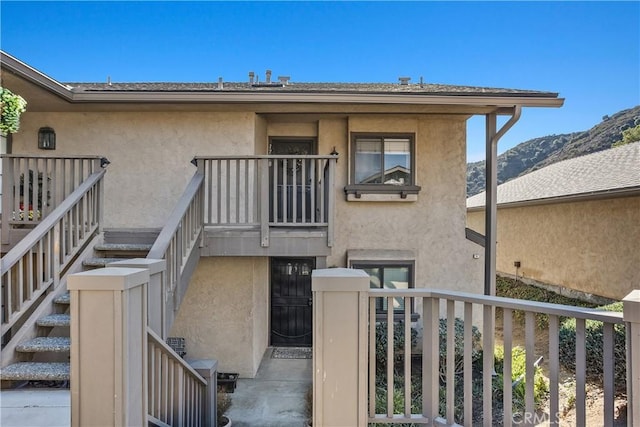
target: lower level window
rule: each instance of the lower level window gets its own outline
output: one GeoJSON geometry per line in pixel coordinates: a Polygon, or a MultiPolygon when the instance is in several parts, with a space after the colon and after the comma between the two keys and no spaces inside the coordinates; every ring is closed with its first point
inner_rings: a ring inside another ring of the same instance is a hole
{"type": "MultiPolygon", "coordinates": [[[[352,267],[364,270],[370,277],[370,287],[374,289],[376,288],[385,289],[408,289],[414,287],[413,278],[413,263],[374,263],[359,262],[352,264],[352,267]]],[[[403,314],[405,309],[403,297],[393,298],[393,309],[394,313],[403,314]]],[[[377,313],[386,313],[388,309],[388,298],[380,298],[376,300],[377,313]]]]}

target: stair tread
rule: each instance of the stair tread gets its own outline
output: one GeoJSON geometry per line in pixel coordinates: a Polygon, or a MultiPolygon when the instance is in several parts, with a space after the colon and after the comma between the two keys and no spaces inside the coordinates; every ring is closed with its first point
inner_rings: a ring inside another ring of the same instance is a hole
{"type": "Polygon", "coordinates": [[[21,352],[28,352],[32,353],[37,352],[65,352],[70,350],[70,337],[37,337],[32,339],[22,342],[16,346],[16,351],[21,352]]]}
{"type": "Polygon", "coordinates": [[[103,243],[101,244],[97,244],[93,249],[100,251],[148,251],[152,248],[152,244],[146,244],[124,243],[103,243]]]}
{"type": "Polygon", "coordinates": [[[59,304],[70,304],[70,293],[67,291],[54,299],[54,303],[59,304]]]}
{"type": "Polygon", "coordinates": [[[112,262],[121,261],[124,259],[122,258],[101,258],[97,257],[95,258],[90,258],[86,259],[83,261],[83,265],[89,267],[103,267],[108,264],[112,262]]]}
{"type": "Polygon", "coordinates": [[[44,327],[67,326],[71,325],[70,324],[70,314],[51,314],[41,318],[37,320],[37,325],[44,327]]]}
{"type": "Polygon", "coordinates": [[[28,380],[53,381],[58,381],[69,380],[70,376],[70,363],[49,363],[27,362],[23,362],[10,365],[0,370],[0,378],[3,380],[11,380],[15,381],[28,380]]]}

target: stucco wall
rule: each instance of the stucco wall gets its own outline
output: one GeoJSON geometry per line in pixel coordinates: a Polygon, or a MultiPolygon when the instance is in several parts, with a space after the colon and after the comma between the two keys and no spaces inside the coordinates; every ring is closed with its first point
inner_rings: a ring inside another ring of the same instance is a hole
{"type": "Polygon", "coordinates": [[[482,259],[473,259],[473,253],[481,252],[465,238],[465,197],[466,157],[465,153],[466,121],[464,117],[418,116],[411,117],[360,116],[346,120],[320,121],[320,153],[329,153],[334,145],[341,155],[337,172],[335,245],[327,262],[327,266],[346,266],[346,254],[349,249],[393,249],[413,251],[416,257],[416,286],[440,288],[473,292],[482,292],[482,259]],[[363,131],[400,132],[416,132],[416,184],[422,187],[417,202],[347,202],[343,191],[348,179],[348,133],[363,131]]]}
{"type": "MultiPolygon", "coordinates": [[[[518,275],[541,282],[565,287],[591,294],[620,300],[640,284],[640,255],[639,249],[640,229],[640,197],[621,198],[498,209],[497,226],[497,271],[515,275],[514,261],[521,261],[518,275]]],[[[484,211],[468,213],[468,226],[477,231],[484,233],[484,211]]]]}
{"type": "Polygon", "coordinates": [[[171,113],[166,112],[114,113],[42,113],[32,112],[23,114],[20,132],[13,137],[13,153],[63,156],[68,155],[99,155],[107,157],[110,161],[105,182],[105,228],[127,228],[134,227],[157,228],[162,226],[196,169],[189,163],[196,155],[254,154],[255,122],[253,113],[191,113],[187,112],[171,113]],[[51,125],[56,131],[57,147],[55,151],[44,151],[37,148],[38,128],[51,125]]]}
{"type": "Polygon", "coordinates": [[[238,257],[201,258],[174,323],[170,336],[185,337],[187,345],[187,357],[195,359],[204,358],[213,358],[219,360],[219,370],[225,372],[237,372],[244,377],[253,377],[258,369],[260,361],[267,345],[268,329],[268,258],[238,257]]]}

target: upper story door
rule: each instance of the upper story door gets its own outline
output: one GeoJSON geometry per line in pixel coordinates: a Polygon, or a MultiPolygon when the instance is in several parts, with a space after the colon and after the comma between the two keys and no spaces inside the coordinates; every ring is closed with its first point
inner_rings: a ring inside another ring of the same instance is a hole
{"type": "MultiPolygon", "coordinates": [[[[314,175],[318,172],[315,169],[315,162],[309,159],[297,158],[286,158],[272,161],[271,165],[270,176],[271,183],[270,187],[271,191],[270,222],[312,222],[314,216],[312,199],[315,193],[311,187],[314,175]]],[[[269,154],[274,155],[300,156],[315,155],[317,151],[316,139],[311,138],[271,138],[269,154]]]]}

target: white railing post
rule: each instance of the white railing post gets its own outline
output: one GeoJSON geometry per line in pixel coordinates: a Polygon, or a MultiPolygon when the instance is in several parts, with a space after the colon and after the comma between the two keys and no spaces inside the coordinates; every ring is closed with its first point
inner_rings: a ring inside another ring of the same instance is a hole
{"type": "Polygon", "coordinates": [[[206,360],[197,360],[189,361],[190,366],[207,381],[207,387],[205,396],[204,419],[204,425],[214,427],[217,425],[217,368],[218,364],[217,360],[204,359],[206,360]]]}
{"type": "Polygon", "coordinates": [[[313,425],[322,426],[344,426],[363,427],[367,425],[367,383],[368,379],[367,320],[369,277],[363,270],[337,268],[315,270],[312,274],[313,308],[313,372],[313,425]]]}
{"type": "Polygon", "coordinates": [[[148,318],[148,326],[165,341],[168,335],[166,319],[166,306],[165,302],[168,296],[163,278],[166,268],[166,261],[158,259],[135,258],[109,263],[106,267],[125,268],[139,268],[148,269],[150,277],[147,292],[148,300],[147,304],[148,318]]]}
{"type": "Polygon", "coordinates": [[[625,323],[627,352],[626,353],[627,387],[627,426],[640,426],[640,290],[636,289],[629,293],[623,300],[623,318],[625,323]]]}
{"type": "Polygon", "coordinates": [[[15,208],[13,207],[14,187],[13,177],[14,177],[12,158],[4,157],[2,159],[2,171],[3,175],[2,182],[2,209],[0,213],[4,210],[3,218],[5,219],[1,223],[1,244],[9,244],[10,240],[9,233],[9,221],[15,208]]]}
{"type": "MultiPolygon", "coordinates": [[[[259,164],[260,168],[258,182],[258,189],[260,201],[259,203],[261,238],[261,247],[269,247],[269,216],[270,212],[269,197],[269,159],[261,159],[259,164]]],[[[277,200],[274,200],[274,207],[277,200]]],[[[275,216],[273,221],[276,221],[275,216]]]]}
{"type": "Polygon", "coordinates": [[[141,426],[147,424],[148,403],[147,398],[147,287],[150,272],[146,269],[114,268],[105,268],[69,275],[68,288],[71,293],[71,369],[70,373],[71,391],[71,423],[72,427],[89,426],[141,426]]]}

